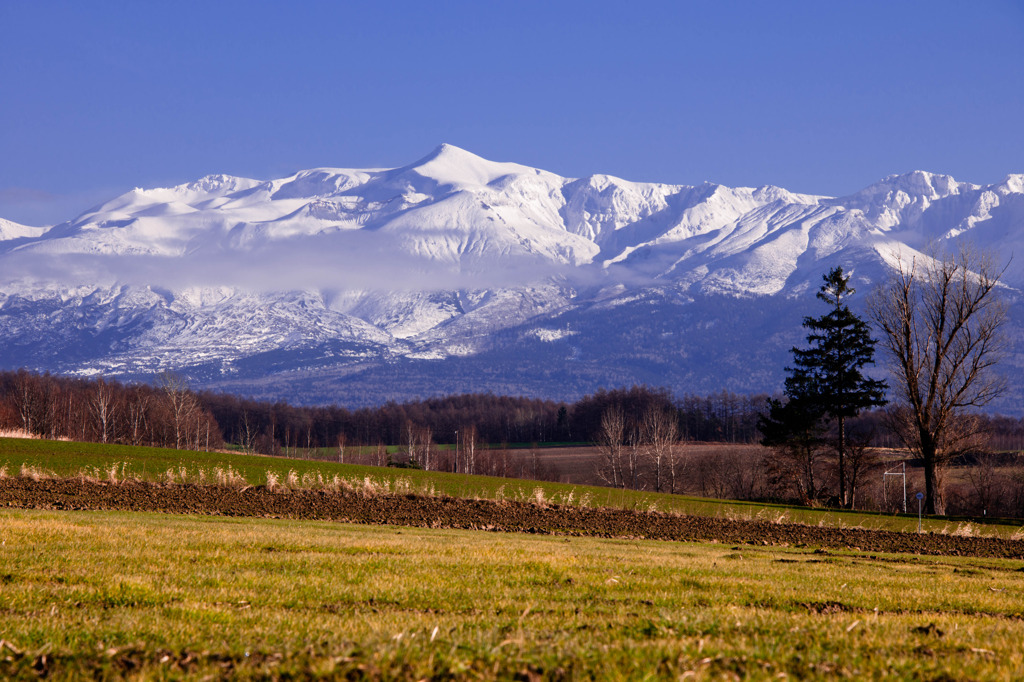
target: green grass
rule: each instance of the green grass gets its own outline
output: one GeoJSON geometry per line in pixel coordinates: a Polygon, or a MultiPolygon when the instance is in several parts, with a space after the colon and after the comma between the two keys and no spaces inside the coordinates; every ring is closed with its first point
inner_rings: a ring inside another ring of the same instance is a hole
{"type": "MultiPolygon", "coordinates": [[[[335,475],[360,481],[368,477],[391,486],[399,479],[414,491],[460,497],[527,499],[539,488],[547,500],[559,503],[569,501],[596,506],[681,513],[704,516],[793,522],[810,524],[917,532],[916,515],[890,515],[739,501],[730,501],[577,485],[366,466],[235,453],[204,452],[90,443],[0,438],[0,468],[6,466],[8,475],[16,475],[23,463],[60,476],[73,476],[85,473],[100,478],[108,478],[111,469],[116,467],[116,476],[158,480],[171,468],[180,481],[179,471],[184,468],[190,481],[197,482],[201,471],[205,481],[212,482],[215,469],[238,471],[251,485],[266,484],[268,471],[273,472],[282,483],[290,470],[300,479],[305,474],[321,474],[326,480],[335,475]]],[[[940,517],[924,519],[923,530],[935,532],[952,532],[968,530],[973,533],[1008,537],[1021,532],[1021,522],[995,519],[972,519],[969,524],[940,517]]]]}
{"type": "Polygon", "coordinates": [[[1014,679],[1024,677],[1024,604],[1023,561],[878,555],[849,552],[818,554],[798,549],[552,537],[271,520],[116,513],[0,510],[0,638],[14,647],[0,650],[0,677],[35,678],[34,664],[56,679],[84,677],[324,676],[405,679],[556,677],[611,679],[752,677],[855,677],[1014,679]]]}

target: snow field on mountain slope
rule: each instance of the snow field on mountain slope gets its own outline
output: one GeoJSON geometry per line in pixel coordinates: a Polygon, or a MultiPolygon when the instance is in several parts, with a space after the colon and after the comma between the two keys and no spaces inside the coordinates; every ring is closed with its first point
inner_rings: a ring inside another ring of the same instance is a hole
{"type": "Polygon", "coordinates": [[[592,262],[599,251],[594,239],[616,232],[613,257],[653,240],[673,239],[672,232],[688,234],[719,225],[758,205],[753,190],[713,188],[709,198],[673,208],[668,200],[694,193],[688,188],[629,182],[602,175],[578,182],[516,164],[490,162],[452,146],[443,146],[418,164],[392,171],[358,171],[339,169],[313,169],[281,180],[266,182],[216,176],[170,189],[134,190],[73,222],[77,232],[35,246],[49,253],[94,253],[184,255],[209,248],[250,249],[269,242],[375,225],[387,232],[400,234],[399,246],[405,253],[449,266],[466,260],[531,256],[562,265],[579,266],[592,262]],[[423,235],[438,231],[452,236],[438,240],[423,235]],[[637,229],[637,224],[656,214],[660,215],[637,229]]]}
{"type": "MultiPolygon", "coordinates": [[[[50,230],[0,221],[0,247],[3,281],[0,303],[4,329],[32,331],[79,319],[84,338],[101,327],[117,348],[134,348],[140,364],[187,357],[231,361],[251,353],[339,342],[352,354],[371,349],[421,357],[463,356],[491,346],[495,333],[525,324],[534,329],[559,329],[548,324],[555,316],[602,302],[617,309],[644,301],[643,292],[661,286],[677,301],[697,292],[743,296],[781,294],[800,297],[815,289],[822,273],[837,262],[857,272],[859,282],[878,280],[898,253],[914,255],[967,236],[981,248],[996,247],[1001,253],[1024,252],[1024,174],[984,187],[921,171],[892,177],[839,199],[797,194],[776,187],[730,188],[710,183],[692,187],[628,181],[604,174],[574,180],[517,164],[492,162],[446,144],[414,164],[393,169],[311,169],[270,181],[212,175],[177,187],[131,191],[50,230]]],[[[1003,280],[1016,286],[1024,284],[1021,266],[1012,263],[1003,280]]],[[[117,350],[106,358],[128,368],[133,350],[117,350]]]]}
{"type": "Polygon", "coordinates": [[[49,227],[37,227],[24,225],[0,218],[0,242],[9,240],[25,238],[34,239],[38,238],[45,234],[49,229],[49,227]]]}

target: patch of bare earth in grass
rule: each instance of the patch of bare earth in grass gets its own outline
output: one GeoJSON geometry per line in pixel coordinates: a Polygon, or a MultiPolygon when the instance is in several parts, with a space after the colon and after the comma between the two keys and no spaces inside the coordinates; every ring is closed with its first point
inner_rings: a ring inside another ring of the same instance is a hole
{"type": "Polygon", "coordinates": [[[216,475],[220,485],[161,483],[126,480],[63,479],[27,476],[0,478],[0,506],[45,509],[151,511],[170,513],[328,520],[356,523],[623,538],[636,538],[681,541],[711,541],[769,546],[817,547],[911,554],[1024,558],[1024,540],[983,537],[965,532],[923,534],[790,523],[783,518],[763,519],[728,519],[560,504],[546,498],[541,487],[523,499],[488,500],[455,498],[429,494],[416,494],[398,482],[380,481],[306,480],[290,475],[273,486],[250,486],[229,470],[216,475]]]}

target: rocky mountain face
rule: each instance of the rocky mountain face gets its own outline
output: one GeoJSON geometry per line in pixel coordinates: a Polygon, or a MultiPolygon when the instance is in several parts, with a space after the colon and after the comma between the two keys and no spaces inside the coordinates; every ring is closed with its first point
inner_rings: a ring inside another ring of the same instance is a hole
{"type": "MultiPolygon", "coordinates": [[[[0,366],[144,379],[169,368],[188,377],[193,385],[303,403],[364,404],[450,392],[485,391],[569,398],[603,387],[643,382],[686,392],[779,390],[791,346],[802,342],[801,317],[819,313],[814,295],[826,270],[841,264],[865,296],[898,258],[920,258],[965,239],[1008,260],[1024,237],[1024,175],[1012,175],[995,185],[979,186],[924,172],[892,176],[850,196],[836,198],[797,194],[778,187],[742,188],[635,183],[602,174],[574,180],[513,163],[496,163],[444,144],[419,162],[398,169],[312,169],[269,182],[219,175],[171,188],[134,190],[53,227],[30,227],[0,220],[0,366]]],[[[1018,258],[1003,275],[1015,321],[1024,271],[1018,258]]],[[[1005,371],[1017,372],[1019,328],[1014,321],[1005,371]]],[[[1019,411],[1019,396],[1008,399],[1004,411],[1019,411]]]]}

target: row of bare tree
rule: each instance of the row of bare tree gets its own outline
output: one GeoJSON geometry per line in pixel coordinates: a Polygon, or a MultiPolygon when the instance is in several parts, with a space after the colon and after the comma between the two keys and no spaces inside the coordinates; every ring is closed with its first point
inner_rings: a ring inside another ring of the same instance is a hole
{"type": "Polygon", "coordinates": [[[162,376],[157,387],[142,384],[128,385],[102,378],[86,379],[40,375],[21,370],[15,372],[0,372],[0,428],[43,438],[158,446],[197,450],[221,447],[221,432],[210,412],[180,378],[169,374],[162,376]]]}
{"type": "Polygon", "coordinates": [[[680,436],[678,415],[671,409],[648,404],[640,413],[628,413],[621,404],[613,404],[602,414],[598,443],[602,455],[597,474],[605,484],[617,488],[648,489],[658,492],[678,492],[682,489],[684,469],[683,442],[680,436]]]}
{"type": "Polygon", "coordinates": [[[381,443],[392,445],[407,444],[409,439],[408,426],[410,422],[420,429],[429,429],[432,441],[438,443],[455,443],[455,433],[472,424],[479,430],[481,439],[490,443],[513,442],[541,442],[564,439],[565,407],[562,403],[529,398],[498,396],[487,394],[465,394],[399,403],[390,402],[379,406],[351,409],[336,405],[311,407],[251,400],[227,394],[204,392],[201,397],[223,427],[226,441],[242,444],[249,440],[260,452],[291,451],[297,449],[334,448],[341,438],[347,444],[371,446],[381,443]]]}
{"type": "Polygon", "coordinates": [[[454,449],[448,448],[441,450],[434,446],[433,433],[429,426],[418,426],[410,420],[406,424],[406,437],[404,445],[406,461],[426,470],[435,470],[459,473],[502,476],[508,476],[508,457],[496,456],[496,452],[506,452],[506,447],[494,452],[486,451],[476,426],[472,424],[463,427],[455,433],[454,449]]]}
{"type": "Polygon", "coordinates": [[[222,427],[225,440],[257,451],[290,453],[299,449],[332,448],[341,440],[347,444],[370,446],[380,443],[409,445],[411,424],[422,442],[422,432],[429,430],[431,442],[452,444],[461,439],[471,427],[483,443],[596,442],[600,436],[602,414],[610,404],[622,404],[627,411],[638,412],[651,407],[675,412],[680,433],[689,440],[749,443],[758,441],[757,420],[767,396],[742,396],[723,391],[709,396],[687,395],[677,399],[667,389],[636,386],[626,389],[600,390],[571,403],[484,394],[466,394],[349,410],[340,406],[306,407],[254,401],[226,394],[204,393],[199,395],[222,427]]]}

